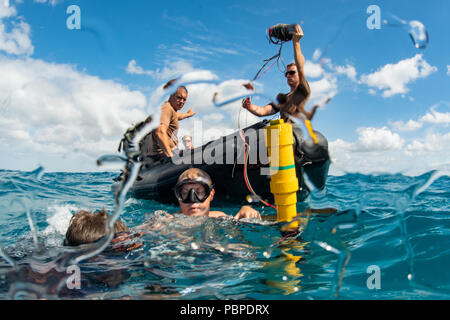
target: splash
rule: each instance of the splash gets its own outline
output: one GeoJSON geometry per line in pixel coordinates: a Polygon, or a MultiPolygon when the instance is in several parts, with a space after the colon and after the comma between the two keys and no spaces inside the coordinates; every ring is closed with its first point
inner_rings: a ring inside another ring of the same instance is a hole
{"type": "Polygon", "coordinates": [[[345,269],[346,266],[350,258],[350,251],[346,244],[338,238],[335,234],[339,229],[345,229],[352,228],[356,225],[359,213],[355,210],[347,210],[338,212],[326,218],[318,218],[308,221],[304,230],[301,236],[305,240],[315,244],[327,251],[335,254],[338,256],[338,260],[336,264],[335,274],[331,289],[332,296],[337,298],[342,285],[345,269]]]}
{"type": "Polygon", "coordinates": [[[408,271],[407,278],[411,288],[427,292],[432,292],[441,294],[443,296],[450,297],[450,291],[437,289],[429,285],[417,280],[416,273],[415,258],[414,249],[411,244],[406,222],[405,212],[410,203],[412,203],[417,196],[424,191],[435,181],[440,177],[443,176],[443,173],[435,170],[418,177],[419,181],[402,192],[402,196],[399,196],[395,203],[397,214],[397,218],[403,241],[407,255],[408,267],[408,271]]]}

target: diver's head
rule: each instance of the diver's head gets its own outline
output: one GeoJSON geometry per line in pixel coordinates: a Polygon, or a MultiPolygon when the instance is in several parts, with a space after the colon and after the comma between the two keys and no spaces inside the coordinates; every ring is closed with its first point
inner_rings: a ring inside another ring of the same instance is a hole
{"type": "Polygon", "coordinates": [[[202,170],[196,168],[192,168],[183,172],[180,176],[174,189],[175,195],[178,201],[183,214],[191,216],[199,216],[208,215],[210,208],[210,204],[214,197],[215,192],[213,183],[209,175],[202,170]]]}
{"type": "MultiPolygon", "coordinates": [[[[105,229],[107,218],[107,214],[104,208],[99,212],[93,213],[88,211],[80,210],[72,217],[66,234],[65,245],[72,246],[76,246],[84,244],[92,243],[104,237],[106,233],[105,229]]],[[[128,227],[123,222],[115,221],[114,226],[114,232],[116,233],[129,231],[128,227]]]]}
{"type": "Polygon", "coordinates": [[[176,111],[178,111],[182,109],[185,103],[188,96],[188,92],[186,87],[182,86],[178,87],[175,93],[170,96],[169,101],[169,102],[176,111]]]}
{"type": "Polygon", "coordinates": [[[299,84],[300,82],[297,67],[295,63],[291,63],[287,65],[286,69],[285,76],[287,80],[287,84],[292,88],[290,89],[295,89],[299,84]]]}

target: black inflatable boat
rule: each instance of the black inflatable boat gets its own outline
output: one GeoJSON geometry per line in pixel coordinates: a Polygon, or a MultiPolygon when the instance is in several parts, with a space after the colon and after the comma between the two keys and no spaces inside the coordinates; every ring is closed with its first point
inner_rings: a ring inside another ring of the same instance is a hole
{"type": "MultiPolygon", "coordinates": [[[[130,191],[131,196],[141,199],[150,199],[165,203],[175,203],[176,200],[172,190],[180,174],[188,168],[199,168],[207,172],[211,177],[215,185],[216,192],[215,199],[223,200],[234,203],[242,203],[250,192],[247,187],[244,178],[244,154],[245,148],[243,137],[251,147],[248,151],[247,173],[249,181],[254,191],[264,199],[273,202],[273,197],[270,191],[270,177],[268,173],[269,163],[264,135],[264,129],[269,121],[265,120],[242,130],[242,136],[239,131],[232,134],[210,142],[202,146],[189,151],[183,150],[172,158],[168,158],[158,162],[151,162],[144,159],[139,175],[130,191]]],[[[297,175],[300,187],[297,195],[300,202],[308,196],[312,183],[316,189],[323,189],[327,178],[330,162],[327,139],[320,133],[315,131],[319,143],[315,145],[312,139],[305,139],[301,130],[298,126],[294,125],[294,150],[297,175]],[[308,179],[308,184],[304,179],[308,179]]],[[[112,188],[117,188],[119,181],[112,188]]]]}

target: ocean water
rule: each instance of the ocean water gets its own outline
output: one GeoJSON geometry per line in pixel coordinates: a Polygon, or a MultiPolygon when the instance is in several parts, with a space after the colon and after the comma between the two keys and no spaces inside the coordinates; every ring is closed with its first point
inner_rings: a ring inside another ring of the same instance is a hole
{"type": "MultiPolygon", "coordinates": [[[[339,211],[331,215],[311,215],[300,235],[294,238],[283,238],[280,232],[281,225],[270,221],[193,218],[170,215],[178,210],[175,206],[163,205],[155,201],[127,198],[119,219],[132,228],[147,222],[151,226],[139,240],[144,246],[125,253],[101,253],[78,263],[80,280],[76,288],[70,287],[68,257],[77,253],[63,247],[64,236],[71,217],[78,210],[98,210],[103,207],[110,213],[116,206],[111,186],[115,172],[93,173],[57,173],[6,171],[0,172],[0,238],[2,249],[0,260],[0,299],[56,298],[61,299],[450,299],[450,276],[447,271],[450,266],[450,177],[431,171],[421,176],[349,174],[329,177],[325,190],[314,192],[299,208],[334,208],[339,211]]],[[[240,207],[212,201],[212,208],[234,215],[240,207]]],[[[257,205],[258,209],[265,218],[275,214],[273,209],[257,205]]]]}

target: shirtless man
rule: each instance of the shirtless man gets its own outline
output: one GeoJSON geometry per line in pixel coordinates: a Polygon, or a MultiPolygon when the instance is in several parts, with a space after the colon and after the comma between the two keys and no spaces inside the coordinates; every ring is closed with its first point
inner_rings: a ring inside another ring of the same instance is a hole
{"type": "Polygon", "coordinates": [[[292,41],[293,43],[295,63],[287,64],[285,76],[290,89],[288,94],[280,94],[277,96],[278,104],[272,102],[263,107],[252,104],[250,98],[243,99],[242,106],[253,114],[260,117],[276,114],[279,111],[282,119],[286,122],[292,122],[288,115],[299,117],[301,113],[309,120],[311,120],[319,106],[315,105],[310,112],[305,110],[305,106],[310,96],[310,88],[304,73],[304,64],[305,60],[300,47],[300,40],[303,36],[303,32],[300,26],[296,24],[296,31],[293,35],[292,41]]]}
{"type": "Polygon", "coordinates": [[[168,157],[173,157],[173,149],[177,148],[178,142],[177,133],[179,125],[178,126],[178,121],[191,117],[196,114],[190,108],[187,113],[181,113],[179,112],[183,107],[188,96],[188,92],[185,86],[179,86],[175,93],[170,96],[169,100],[164,103],[161,108],[160,125],[148,135],[142,139],[141,146],[142,154],[145,156],[149,156],[155,160],[161,159],[163,156],[168,157]]]}

